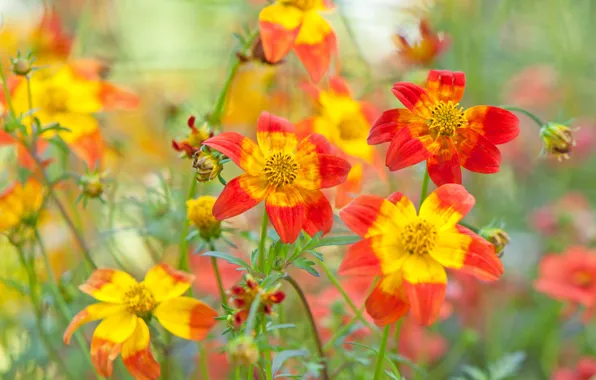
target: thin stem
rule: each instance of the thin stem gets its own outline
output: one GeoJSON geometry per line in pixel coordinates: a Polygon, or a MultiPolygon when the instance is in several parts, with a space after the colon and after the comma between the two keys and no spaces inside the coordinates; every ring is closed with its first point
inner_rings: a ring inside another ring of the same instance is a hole
{"type": "MultiPolygon", "coordinates": [[[[211,257],[211,261],[213,269],[216,279],[222,304],[227,307],[228,305],[226,293],[224,288],[223,283],[218,266],[217,260],[215,257],[211,257]]],[[[210,249],[211,251],[215,251],[215,247],[211,242],[210,244],[210,249]]]]}
{"type": "Polygon", "coordinates": [[[424,173],[421,189],[420,198],[419,202],[421,206],[422,204],[425,199],[427,195],[429,182],[430,177],[429,176],[428,170],[425,166],[424,173]]]}
{"type": "Polygon", "coordinates": [[[12,116],[14,117],[16,116],[12,102],[8,85],[6,78],[4,74],[4,69],[2,64],[0,61],[0,80],[2,81],[5,98],[8,105],[9,110],[12,116]]]}
{"type": "Polygon", "coordinates": [[[32,93],[30,76],[28,75],[26,76],[27,86],[27,92],[29,109],[32,110],[33,110],[34,107],[33,106],[32,93]]]}
{"type": "MultiPolygon", "coordinates": [[[[190,222],[185,217],[185,221],[182,230],[179,241],[179,266],[180,270],[188,272],[190,268],[189,265],[188,244],[187,235],[188,237],[189,226],[190,222]]],[[[193,198],[197,187],[197,181],[193,178],[192,178],[185,201],[193,198]]],[[[186,203],[184,203],[184,208],[186,209],[186,203]]]]}
{"type": "Polygon", "coordinates": [[[210,378],[208,370],[207,350],[205,348],[205,344],[201,342],[200,344],[199,342],[199,348],[201,357],[200,364],[200,368],[201,372],[202,380],[209,380],[210,378]]]}
{"type": "MultiPolygon", "coordinates": [[[[396,354],[400,355],[399,354],[399,344],[401,329],[403,322],[403,318],[400,318],[395,324],[395,334],[394,338],[396,343],[396,354]]],[[[399,379],[400,377],[401,379],[401,375],[399,372],[399,363],[400,362],[396,361],[395,366],[398,371],[397,375],[399,379]]]]}
{"type": "Polygon", "coordinates": [[[322,376],[323,380],[329,380],[329,378],[327,363],[325,356],[321,339],[318,332],[315,320],[304,293],[297,282],[290,276],[286,275],[284,278],[294,289],[298,295],[308,316],[309,321],[313,336],[314,337],[318,353],[322,363],[322,376]]]}
{"type": "Polygon", "coordinates": [[[263,219],[262,221],[260,237],[258,251],[258,262],[257,262],[259,270],[264,273],[266,268],[265,261],[265,245],[267,234],[267,229],[269,218],[268,220],[268,215],[266,209],[264,209],[263,219]]]}
{"type": "Polygon", "coordinates": [[[511,111],[519,112],[524,114],[530,118],[540,127],[542,127],[545,123],[537,116],[531,112],[522,108],[517,107],[513,106],[502,106],[502,108],[511,111]]]}
{"type": "Polygon", "coordinates": [[[391,325],[386,325],[384,329],[376,363],[374,375],[373,380],[379,380],[383,371],[383,365],[385,354],[388,338],[390,330],[391,325]]]}
{"type": "Polygon", "coordinates": [[[469,229],[473,232],[478,234],[480,230],[480,229],[469,224],[461,221],[457,223],[458,224],[469,229]]]}

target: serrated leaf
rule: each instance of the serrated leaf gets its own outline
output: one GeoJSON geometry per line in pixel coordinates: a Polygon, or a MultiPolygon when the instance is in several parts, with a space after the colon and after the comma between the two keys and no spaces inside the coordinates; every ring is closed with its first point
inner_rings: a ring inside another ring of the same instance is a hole
{"type": "Polygon", "coordinates": [[[386,375],[392,379],[397,380],[401,380],[402,378],[398,376],[393,373],[386,370],[384,371],[386,375]]]}
{"type": "Polygon", "coordinates": [[[321,247],[328,246],[334,246],[347,245],[355,243],[363,239],[359,236],[353,235],[347,236],[340,236],[323,238],[316,242],[314,245],[310,243],[305,248],[305,250],[309,250],[314,249],[321,247]]]}
{"type": "Polygon", "coordinates": [[[246,269],[250,271],[251,270],[251,266],[247,263],[241,259],[237,257],[221,252],[214,251],[210,251],[203,254],[201,255],[204,256],[213,257],[222,259],[232,264],[237,265],[246,269]]]}
{"type": "Polygon", "coordinates": [[[284,275],[280,273],[273,273],[268,276],[262,281],[261,286],[263,289],[267,290],[283,277],[284,275]]]}
{"type": "Polygon", "coordinates": [[[276,374],[280,370],[283,365],[288,359],[296,357],[300,357],[308,355],[308,351],[304,350],[285,350],[287,351],[282,351],[276,354],[272,362],[272,366],[271,371],[272,374],[276,374]]]}
{"type": "Polygon", "coordinates": [[[312,261],[304,257],[300,257],[293,261],[294,265],[299,268],[303,269],[312,275],[318,277],[320,277],[320,275],[313,266],[315,263],[312,261]]]}
{"type": "Polygon", "coordinates": [[[186,237],[186,241],[189,241],[193,239],[199,235],[200,231],[198,230],[192,230],[186,237]]]}
{"type": "Polygon", "coordinates": [[[476,367],[466,365],[461,368],[463,372],[474,380],[490,380],[487,374],[485,373],[480,369],[476,367]]]}
{"type": "Polygon", "coordinates": [[[267,331],[272,331],[282,329],[296,328],[296,326],[297,325],[288,323],[286,324],[270,325],[266,327],[267,331]]]}
{"type": "Polygon", "coordinates": [[[489,365],[490,380],[504,380],[512,376],[516,375],[524,361],[526,357],[525,353],[521,351],[517,351],[506,355],[504,357],[489,365]]]}
{"type": "MultiPolygon", "coordinates": [[[[355,342],[347,342],[347,344],[349,344],[366,348],[371,351],[372,351],[378,355],[378,350],[375,349],[366,345],[355,342]]],[[[384,355],[384,358],[390,365],[391,366],[394,373],[399,373],[399,371],[396,366],[390,358],[386,355],[384,355]]]]}
{"type": "Polygon", "coordinates": [[[305,252],[312,254],[313,256],[322,262],[324,262],[324,258],[322,254],[318,252],[311,250],[306,250],[305,252]]]}

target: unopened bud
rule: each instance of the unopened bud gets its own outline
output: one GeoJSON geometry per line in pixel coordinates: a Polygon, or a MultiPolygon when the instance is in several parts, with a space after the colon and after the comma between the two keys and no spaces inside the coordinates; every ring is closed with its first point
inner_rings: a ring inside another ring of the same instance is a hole
{"type": "Polygon", "coordinates": [[[13,60],[12,65],[12,72],[16,75],[20,76],[24,76],[28,75],[31,71],[32,67],[30,61],[24,58],[18,58],[13,60]]]}
{"type": "Polygon", "coordinates": [[[495,251],[498,256],[501,257],[505,248],[510,242],[510,238],[508,234],[502,229],[498,228],[492,228],[484,228],[479,231],[479,234],[488,241],[495,247],[495,251]]]}
{"type": "Polygon", "coordinates": [[[562,124],[548,122],[540,128],[540,135],[544,143],[544,148],[548,154],[555,156],[560,162],[563,159],[569,159],[569,155],[572,151],[572,147],[575,146],[575,141],[573,140],[572,129],[562,124]]]}
{"type": "Polygon", "coordinates": [[[194,154],[193,161],[193,166],[196,170],[196,177],[197,181],[202,182],[207,182],[212,180],[216,178],[220,174],[223,169],[219,159],[210,154],[206,152],[201,151],[194,154]]]}
{"type": "Polygon", "coordinates": [[[252,337],[248,336],[240,336],[228,344],[227,351],[226,349],[229,358],[233,363],[245,365],[251,365],[256,364],[259,358],[259,350],[257,345],[252,337]]]}

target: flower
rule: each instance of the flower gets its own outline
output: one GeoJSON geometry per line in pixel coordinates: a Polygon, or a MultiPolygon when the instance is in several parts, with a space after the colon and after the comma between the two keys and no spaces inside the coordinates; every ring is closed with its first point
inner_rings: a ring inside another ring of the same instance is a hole
{"type": "Polygon", "coordinates": [[[468,229],[457,224],[473,207],[475,200],[461,185],[449,184],[438,188],[423,202],[418,215],[411,201],[400,193],[394,193],[386,199],[371,195],[359,196],[340,212],[340,216],[348,228],[365,239],[350,247],[339,269],[339,274],[380,275],[381,279],[366,301],[366,310],[378,326],[393,323],[409,311],[418,322],[425,325],[431,325],[438,315],[445,296],[447,280],[445,267],[470,273],[485,281],[496,281],[503,272],[503,267],[491,244],[468,229]]]}
{"type": "Polygon", "coordinates": [[[214,135],[209,130],[206,122],[201,126],[197,128],[196,125],[196,119],[194,115],[188,118],[187,124],[190,129],[190,132],[186,139],[180,142],[172,139],[172,146],[176,151],[184,153],[186,158],[193,158],[195,153],[199,152],[203,142],[214,135]]]}
{"type": "Polygon", "coordinates": [[[254,207],[264,199],[267,213],[282,242],[291,243],[295,241],[303,228],[311,237],[319,231],[328,232],[333,224],[333,217],[331,205],[320,189],[328,188],[343,183],[346,179],[351,166],[345,159],[328,154],[330,150],[329,142],[321,135],[314,134],[310,135],[298,143],[293,125],[286,120],[263,111],[258,121],[257,132],[258,145],[251,140],[235,132],[222,133],[205,141],[205,145],[221,152],[243,169],[246,173],[229,181],[215,203],[213,213],[216,219],[223,220],[240,214],[254,207]]]}
{"type": "Polygon", "coordinates": [[[243,335],[236,338],[227,345],[226,350],[229,358],[231,362],[240,364],[247,365],[247,366],[256,364],[259,358],[259,348],[252,336],[243,335]]]}
{"type": "Polygon", "coordinates": [[[419,25],[420,39],[414,43],[410,43],[404,34],[396,33],[393,38],[394,42],[398,49],[400,57],[407,63],[420,65],[431,65],[445,50],[449,46],[450,42],[448,38],[441,37],[431,29],[430,24],[427,19],[421,19],[419,25]]]}
{"type": "Polygon", "coordinates": [[[241,326],[248,316],[252,304],[257,297],[260,297],[261,306],[260,307],[263,312],[269,316],[272,312],[273,305],[281,303],[286,297],[285,293],[279,289],[279,285],[270,290],[265,290],[249,275],[247,275],[243,284],[232,287],[230,292],[232,305],[238,309],[234,315],[233,320],[235,326],[241,326]]]}
{"type": "Polygon", "coordinates": [[[569,154],[575,144],[572,133],[572,129],[565,125],[556,123],[548,122],[540,128],[540,136],[544,144],[544,149],[547,153],[556,157],[560,162],[564,159],[569,159],[569,154]]]}
{"type": "Polygon", "coordinates": [[[89,198],[101,198],[104,192],[105,188],[105,179],[107,176],[107,172],[100,172],[97,170],[92,170],[94,171],[89,171],[84,175],[80,177],[79,182],[79,187],[82,193],[82,197],[89,198]]]}
{"type": "Polygon", "coordinates": [[[437,186],[447,183],[462,183],[461,166],[471,171],[482,173],[495,173],[499,171],[501,155],[495,144],[502,144],[513,140],[519,133],[519,120],[513,113],[497,107],[487,106],[475,106],[465,110],[459,106],[465,87],[465,73],[431,70],[428,75],[426,89],[411,83],[401,82],[395,83],[392,92],[408,109],[394,109],[385,111],[373,125],[368,138],[368,143],[374,145],[391,141],[386,158],[386,164],[392,172],[426,160],[430,177],[437,186]]]}
{"type": "Polygon", "coordinates": [[[319,12],[334,7],[330,0],[278,0],[263,8],[259,15],[260,32],[266,59],[273,64],[283,59],[289,52],[293,48],[314,82],[319,82],[329,68],[331,61],[331,56],[335,53],[337,44],[335,34],[325,19],[321,17],[319,12]]]}
{"type": "Polygon", "coordinates": [[[566,302],[573,306],[582,305],[586,307],[585,319],[589,319],[595,310],[596,302],[596,252],[592,251],[580,246],[569,247],[565,253],[561,254],[550,254],[543,257],[540,262],[538,278],[535,283],[534,286],[537,291],[544,293],[557,300],[566,302]]]}
{"type": "Polygon", "coordinates": [[[217,198],[210,196],[202,196],[196,199],[191,199],[186,201],[187,209],[187,219],[194,224],[198,229],[202,238],[206,240],[210,240],[219,237],[221,234],[221,222],[214,217],[212,211],[217,198]]]}
{"type": "Polygon", "coordinates": [[[37,223],[38,216],[43,204],[45,191],[41,184],[35,180],[30,179],[23,184],[17,182],[10,186],[0,194],[0,233],[6,233],[13,244],[18,245],[34,236],[31,227],[37,223]]]}
{"type": "Polygon", "coordinates": [[[557,368],[552,375],[551,380],[588,380],[593,379],[596,374],[596,359],[591,357],[582,357],[578,362],[576,368],[557,368]]]}
{"type": "Polygon", "coordinates": [[[218,158],[211,154],[203,151],[199,151],[194,154],[193,159],[193,166],[196,170],[196,180],[200,182],[207,182],[217,178],[223,169],[223,166],[218,158]]]}
{"type": "Polygon", "coordinates": [[[112,269],[96,269],[87,281],[78,288],[101,302],[90,305],[74,317],[64,334],[64,342],[68,344],[72,335],[81,325],[99,319],[104,320],[96,327],[91,343],[91,358],[98,373],[105,377],[111,376],[113,362],[120,353],[125,365],[135,379],[157,379],[160,375],[160,366],[151,353],[149,328],[146,322],[152,316],[156,318],[166,330],[179,337],[192,340],[202,340],[215,324],[216,311],[204,303],[189,297],[182,296],[191,286],[195,276],[174,269],[166,264],[159,264],[149,270],[143,281],[139,283],[127,273],[112,269]]]}

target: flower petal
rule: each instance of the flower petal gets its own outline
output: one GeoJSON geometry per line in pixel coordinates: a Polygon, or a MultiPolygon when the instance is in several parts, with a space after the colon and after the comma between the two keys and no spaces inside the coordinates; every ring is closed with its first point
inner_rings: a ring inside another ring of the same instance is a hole
{"type": "Polygon", "coordinates": [[[157,303],[161,302],[165,300],[181,296],[192,286],[195,276],[183,271],[178,271],[168,264],[162,263],[155,266],[148,271],[143,282],[149,291],[151,291],[157,303]]]}
{"type": "Polygon", "coordinates": [[[305,204],[305,216],[302,229],[311,236],[313,236],[320,231],[324,234],[328,233],[331,229],[333,224],[333,213],[330,202],[320,190],[309,191],[311,190],[301,189],[300,191],[305,204]]]}
{"type": "Polygon", "coordinates": [[[395,230],[405,225],[411,220],[416,217],[416,212],[411,202],[409,204],[405,201],[395,204],[390,201],[377,196],[369,195],[363,195],[352,201],[347,207],[340,211],[340,217],[348,228],[360,236],[364,237],[368,237],[381,234],[394,234],[395,230]]]}
{"type": "Polygon", "coordinates": [[[71,151],[78,157],[91,169],[100,168],[105,150],[105,144],[100,129],[97,129],[92,132],[79,137],[70,144],[71,151]]]}
{"type": "Polygon", "coordinates": [[[410,255],[409,259],[405,261],[403,269],[404,283],[403,285],[411,307],[412,314],[419,323],[425,325],[430,325],[434,322],[438,315],[442,304],[445,297],[447,277],[444,268],[436,261],[428,255],[410,255]]]}
{"type": "Polygon", "coordinates": [[[428,133],[428,127],[424,124],[412,124],[399,130],[392,141],[387,152],[386,160],[386,164],[390,171],[395,171],[413,165],[417,164],[429,158],[433,154],[426,148],[433,144],[433,139],[428,133]]]}
{"type": "Polygon", "coordinates": [[[416,115],[426,120],[432,115],[430,109],[434,103],[425,89],[415,84],[406,82],[398,82],[393,85],[392,92],[400,101],[407,108],[416,115]]]}
{"type": "Polygon", "coordinates": [[[328,70],[331,62],[331,56],[336,52],[337,46],[335,34],[325,19],[317,12],[307,12],[304,17],[302,26],[295,42],[295,51],[298,57],[305,67],[311,78],[315,82],[319,82],[328,70]]]}
{"type": "Polygon", "coordinates": [[[332,91],[338,95],[341,95],[346,96],[351,98],[352,96],[350,89],[348,85],[344,79],[338,76],[333,76],[329,78],[329,86],[332,91]]]}
{"type": "Polygon", "coordinates": [[[235,178],[228,182],[219,196],[213,207],[212,213],[216,219],[221,220],[227,219],[240,214],[252,208],[262,201],[267,195],[270,189],[267,180],[261,176],[257,177],[245,174],[235,178]]]}
{"type": "Polygon", "coordinates": [[[152,354],[150,346],[150,334],[149,329],[145,321],[139,318],[137,321],[137,326],[130,338],[123,343],[121,352],[123,363],[131,374],[137,380],[154,380],[158,379],[161,373],[159,364],[155,359],[152,354]]]}
{"type": "Polygon", "coordinates": [[[407,109],[393,109],[383,112],[373,124],[367,140],[368,144],[375,145],[387,142],[390,142],[401,129],[411,124],[417,124],[415,125],[425,124],[424,120],[407,109]]]}
{"type": "Polygon", "coordinates": [[[517,137],[520,131],[519,126],[519,118],[511,112],[498,107],[486,106],[476,106],[470,108],[465,111],[465,117],[468,121],[468,126],[485,137],[486,139],[494,144],[502,144],[510,141],[517,137]]]}
{"type": "Polygon", "coordinates": [[[474,197],[461,185],[453,184],[447,184],[441,186],[431,193],[424,201],[420,209],[419,216],[433,223],[439,228],[443,227],[448,228],[454,226],[471,210],[474,205],[475,201],[474,197]]]}
{"type": "Polygon", "coordinates": [[[457,146],[459,159],[461,166],[471,171],[481,173],[489,174],[498,172],[500,168],[501,154],[498,148],[480,134],[472,129],[463,129],[457,136],[457,146]]]}
{"type": "Polygon", "coordinates": [[[272,191],[267,197],[265,203],[268,216],[273,226],[283,243],[293,243],[299,235],[304,222],[306,209],[303,198],[299,190],[294,185],[286,185],[272,191]]]}
{"type": "Polygon", "coordinates": [[[206,304],[190,297],[178,297],[161,302],[154,311],[154,315],[164,327],[173,334],[184,339],[195,340],[201,340],[205,338],[211,328],[215,325],[216,321],[217,312],[206,304]]]}
{"type": "Polygon", "coordinates": [[[494,281],[499,279],[504,272],[502,263],[495,251],[495,247],[483,238],[465,227],[457,225],[457,230],[462,234],[471,237],[471,241],[467,247],[463,261],[463,265],[458,269],[473,275],[481,280],[488,281],[494,281]]]}
{"type": "Polygon", "coordinates": [[[446,102],[451,101],[454,103],[459,103],[464,93],[466,80],[464,72],[454,72],[443,70],[432,70],[428,73],[426,88],[429,94],[434,100],[446,102]]]}
{"type": "Polygon", "coordinates": [[[113,315],[126,313],[126,306],[120,304],[102,303],[97,303],[89,306],[84,309],[76,315],[73,318],[66,330],[63,336],[63,340],[65,344],[69,344],[72,335],[80,326],[93,321],[106,318],[113,315]]]}
{"type": "Polygon", "coordinates": [[[301,10],[291,5],[288,5],[278,2],[263,8],[259,15],[259,21],[260,33],[266,58],[269,62],[274,63],[278,62],[284,58],[292,48],[300,30],[304,14],[301,10]]]}
{"type": "Polygon", "coordinates": [[[137,108],[140,104],[140,97],[133,92],[106,82],[101,82],[99,97],[102,105],[102,109],[107,111],[112,110],[131,110],[137,108]]]}
{"type": "Polygon", "coordinates": [[[300,142],[295,158],[300,167],[294,184],[305,189],[314,190],[332,187],[345,182],[351,169],[350,163],[346,160],[338,156],[326,153],[332,152],[329,142],[323,136],[316,134],[312,134],[300,142]]]}
{"type": "Polygon", "coordinates": [[[203,144],[220,152],[231,159],[237,165],[249,174],[256,176],[261,174],[265,161],[263,154],[255,142],[250,139],[235,132],[225,132],[210,138],[203,142],[203,144]]]}
{"type": "Polygon", "coordinates": [[[375,324],[379,326],[384,326],[395,322],[409,311],[410,307],[402,285],[402,274],[398,272],[382,278],[366,301],[366,311],[373,319],[375,324]]]}
{"type": "Polygon", "coordinates": [[[297,145],[297,139],[294,126],[287,120],[271,114],[267,112],[262,112],[257,123],[257,138],[259,146],[265,155],[278,152],[293,153],[297,145]]]}
{"type": "Polygon", "coordinates": [[[400,254],[399,243],[395,234],[382,234],[369,237],[356,243],[349,248],[339,268],[338,273],[344,275],[377,275],[381,274],[388,275],[399,271],[403,265],[404,261],[409,256],[400,254]]]}
{"type": "Polygon", "coordinates": [[[336,190],[335,199],[335,208],[342,208],[346,206],[350,201],[354,199],[355,195],[361,192],[362,188],[362,183],[363,173],[364,169],[362,163],[355,163],[352,167],[345,182],[337,186],[336,190]]]}
{"type": "Polygon", "coordinates": [[[96,329],[92,337],[90,349],[91,359],[97,372],[102,376],[106,377],[110,377],[112,373],[113,362],[119,354],[123,342],[131,336],[136,328],[138,317],[130,313],[123,313],[108,317],[101,322],[96,329]]]}
{"type": "Polygon", "coordinates": [[[428,148],[433,154],[432,156],[427,159],[427,170],[432,181],[438,186],[449,183],[454,183],[461,184],[462,180],[462,174],[458,154],[456,150],[456,147],[450,138],[440,138],[428,148]]]}
{"type": "Polygon", "coordinates": [[[124,294],[130,287],[134,286],[137,282],[134,278],[125,272],[118,270],[101,268],[94,271],[86,282],[78,287],[83,292],[101,301],[115,303],[122,303],[124,294]]]}

